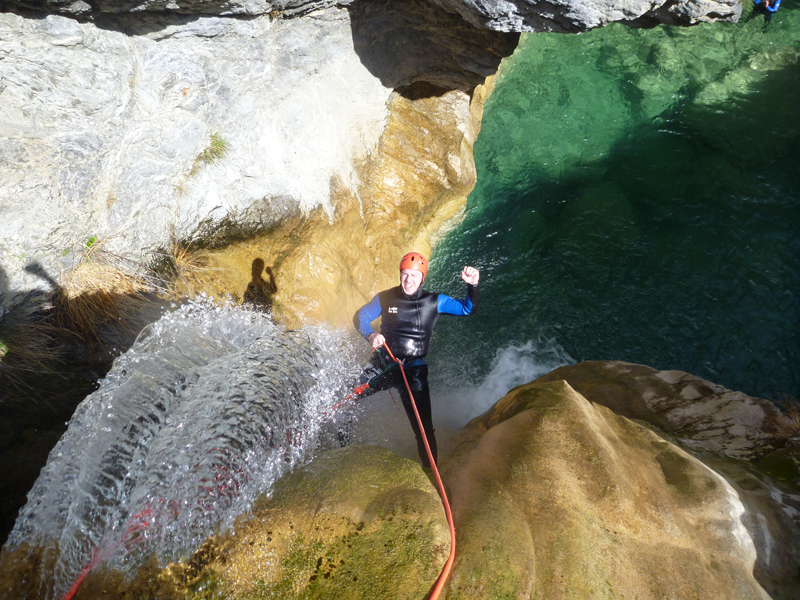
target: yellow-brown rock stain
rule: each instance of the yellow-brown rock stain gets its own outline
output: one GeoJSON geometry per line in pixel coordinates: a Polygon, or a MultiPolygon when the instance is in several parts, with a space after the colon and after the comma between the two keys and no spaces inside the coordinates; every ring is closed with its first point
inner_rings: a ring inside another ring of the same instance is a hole
{"type": "Polygon", "coordinates": [[[259,259],[273,272],[275,288],[270,307],[278,319],[293,327],[303,323],[326,322],[336,327],[348,324],[357,308],[382,289],[397,285],[397,266],[402,255],[413,249],[429,256],[437,230],[460,213],[477,178],[471,149],[480,127],[483,105],[495,81],[492,77],[470,95],[460,91],[450,91],[438,96],[410,99],[396,92],[391,96],[388,122],[375,153],[356,167],[359,182],[354,189],[337,180],[331,181],[332,213],[321,209],[289,217],[265,234],[215,250],[197,252],[195,259],[203,268],[184,271],[177,287],[178,294],[194,295],[204,293],[222,299],[229,296],[236,302],[242,302],[252,275],[254,260],[259,259]]]}
{"type": "Polygon", "coordinates": [[[561,379],[517,387],[485,414],[469,423],[455,443],[454,455],[443,468],[452,494],[453,510],[459,533],[459,556],[449,590],[453,597],[523,597],[555,599],[570,598],[664,598],[761,597],[759,585],[752,576],[752,552],[736,538],[730,493],[720,478],[688,454],[650,430],[585,399],[561,379]],[[481,565],[489,561],[502,567],[486,572],[481,565]]]}

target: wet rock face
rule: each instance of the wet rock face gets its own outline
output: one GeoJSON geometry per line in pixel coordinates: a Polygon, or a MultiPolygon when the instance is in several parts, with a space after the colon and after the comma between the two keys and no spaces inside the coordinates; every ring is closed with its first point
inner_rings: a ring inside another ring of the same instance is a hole
{"type": "Polygon", "coordinates": [[[187,561],[160,570],[148,564],[133,582],[121,578],[113,571],[91,573],[81,586],[75,599],[149,597],[173,600],[206,598],[210,590],[215,597],[281,600],[298,598],[353,599],[423,598],[431,590],[449,553],[450,534],[438,495],[418,464],[377,447],[353,446],[323,455],[279,482],[272,497],[261,501],[226,534],[210,539],[187,561]]]}
{"type": "MultiPolygon", "coordinates": [[[[515,388],[494,407],[466,427],[452,457],[443,466],[459,535],[459,552],[447,597],[640,598],[764,599],[797,597],[796,565],[798,558],[796,511],[798,499],[765,475],[757,475],[742,461],[721,460],[713,454],[703,454],[700,460],[651,430],[590,401],[562,379],[552,377],[515,388]]],[[[584,387],[592,390],[587,376],[584,387]]]]}
{"type": "Polygon", "coordinates": [[[659,371],[646,366],[614,361],[591,361],[560,368],[536,381],[544,384],[564,381],[592,403],[608,407],[616,413],[657,428],[671,439],[676,439],[709,467],[726,478],[745,508],[740,520],[755,545],[757,554],[753,571],[759,583],[773,598],[790,599],[798,597],[797,565],[800,561],[800,542],[797,517],[800,512],[800,434],[797,424],[771,402],[745,395],[680,371],[659,371]]]}

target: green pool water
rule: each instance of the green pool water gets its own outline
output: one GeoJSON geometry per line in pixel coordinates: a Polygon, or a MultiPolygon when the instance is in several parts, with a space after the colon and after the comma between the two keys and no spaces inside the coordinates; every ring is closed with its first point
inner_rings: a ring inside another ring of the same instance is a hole
{"type": "Polygon", "coordinates": [[[468,381],[478,382],[497,369],[500,355],[508,349],[547,367],[580,360],[619,359],[666,369],[684,370],[749,394],[778,400],[784,394],[800,397],[800,298],[800,4],[787,0],[767,28],[761,16],[744,15],[742,22],[636,30],[616,25],[578,35],[538,34],[524,36],[516,53],[504,62],[495,91],[487,103],[481,132],[474,148],[479,180],[468,201],[466,219],[436,246],[428,288],[463,295],[456,272],[462,264],[475,264],[483,272],[480,314],[466,319],[441,319],[430,354],[433,387],[468,381]]]}

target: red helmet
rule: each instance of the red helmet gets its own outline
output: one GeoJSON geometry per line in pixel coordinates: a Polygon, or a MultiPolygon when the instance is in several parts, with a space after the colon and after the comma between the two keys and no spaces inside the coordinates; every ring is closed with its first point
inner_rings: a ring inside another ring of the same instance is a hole
{"type": "Polygon", "coordinates": [[[400,270],[407,269],[420,271],[423,275],[423,281],[427,273],[428,263],[424,256],[415,252],[410,252],[401,258],[400,266],[400,270]]]}

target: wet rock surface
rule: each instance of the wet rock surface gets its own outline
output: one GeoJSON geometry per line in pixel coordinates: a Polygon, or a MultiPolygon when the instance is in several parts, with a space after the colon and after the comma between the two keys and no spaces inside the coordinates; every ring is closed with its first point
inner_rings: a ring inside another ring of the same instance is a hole
{"type": "MultiPolygon", "coordinates": [[[[94,598],[156,597],[161,599],[202,598],[213,592],[214,597],[263,599],[300,598],[423,598],[436,580],[449,552],[449,532],[439,498],[420,466],[385,449],[366,446],[352,446],[323,455],[280,481],[270,499],[263,499],[250,514],[241,518],[230,533],[211,538],[187,561],[161,570],[152,562],[144,566],[132,583],[113,571],[98,569],[87,577],[75,596],[76,600],[94,598]]],[[[36,574],[8,571],[5,581],[0,577],[0,588],[38,597],[41,591],[35,590],[36,574]]],[[[5,555],[7,566],[12,554],[5,555]]]]}
{"type": "Polygon", "coordinates": [[[786,445],[788,440],[797,435],[797,425],[771,401],[747,396],[681,371],[659,371],[646,366],[614,361],[587,361],[574,366],[560,367],[538,381],[565,380],[587,399],[610,408],[616,413],[631,418],[644,420],[669,434],[679,435],[688,447],[704,452],[719,452],[731,458],[755,461],[786,445]]]}
{"type": "Polygon", "coordinates": [[[527,384],[514,389],[487,413],[468,424],[454,455],[444,467],[460,532],[460,554],[450,586],[450,597],[481,597],[710,598],[768,598],[768,594],[751,573],[758,550],[740,520],[746,509],[728,482],[687,453],[650,430],[587,400],[562,380],[527,384]],[[489,573],[481,566],[490,560],[499,567],[489,573]]]}
{"type": "MultiPolygon", "coordinates": [[[[441,469],[458,531],[456,561],[444,594],[448,599],[525,597],[564,598],[794,599],[800,589],[797,570],[800,496],[795,485],[772,478],[753,462],[715,452],[699,452],[643,420],[623,416],[581,394],[565,380],[548,376],[512,390],[491,409],[468,424],[456,437],[452,454],[441,458],[441,469]]],[[[161,568],[149,563],[131,583],[110,572],[93,572],[76,597],[95,597],[100,589],[112,599],[134,591],[164,598],[201,598],[211,592],[231,598],[407,598],[424,596],[434,583],[448,552],[446,523],[436,492],[417,464],[376,447],[352,446],[328,452],[279,482],[271,498],[263,499],[226,534],[212,538],[188,561],[161,568]]],[[[604,402],[615,398],[620,412],[628,402],[644,406],[646,366],[615,363],[585,363],[564,372],[588,391],[592,380],[605,383],[604,402]],[[607,387],[610,372],[621,386],[616,395],[607,387]]],[[[747,413],[751,398],[730,399],[747,413]]],[[[680,386],[671,392],[679,403],[680,386]]]]}

